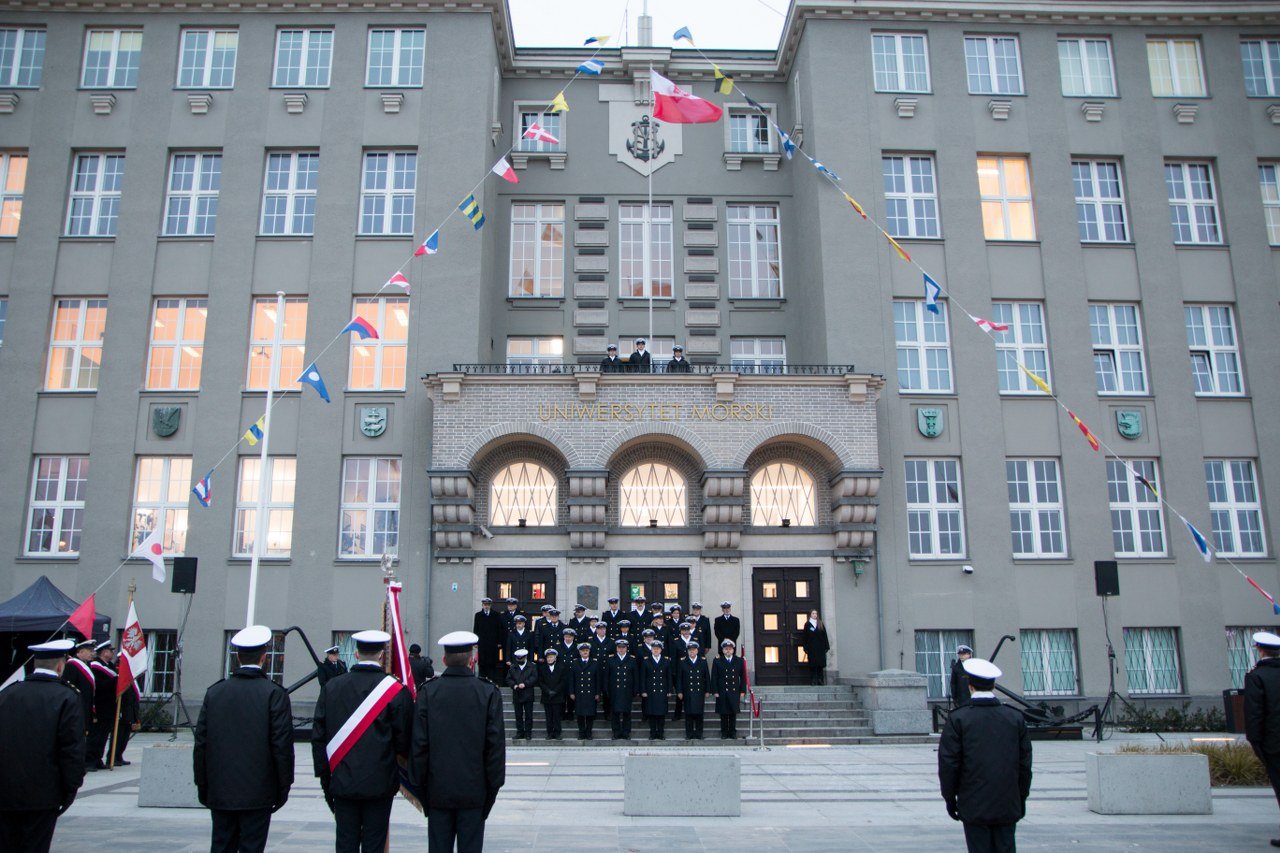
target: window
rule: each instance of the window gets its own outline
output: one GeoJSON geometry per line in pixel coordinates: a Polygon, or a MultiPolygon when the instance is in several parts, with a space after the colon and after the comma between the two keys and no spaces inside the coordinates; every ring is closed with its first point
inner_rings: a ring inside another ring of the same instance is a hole
{"type": "Polygon", "coordinates": [[[752,475],[750,484],[751,514],[751,525],[768,527],[789,526],[810,527],[816,524],[816,496],[814,480],[808,472],[797,465],[787,462],[775,462],[763,466],[752,475]]]}
{"type": "Polygon", "coordinates": [[[912,559],[953,558],[964,556],[963,509],[960,488],[959,461],[954,459],[906,459],[904,463],[908,517],[909,554],[912,559]]]}
{"type": "Polygon", "coordinates": [[[564,342],[562,337],[514,337],[507,340],[507,359],[508,371],[514,373],[541,373],[560,372],[563,362],[564,342]]]}
{"type": "MultiPolygon", "coordinates": [[[[266,542],[261,555],[267,557],[288,558],[291,552],[296,472],[296,459],[292,457],[272,457],[267,458],[267,470],[270,483],[268,490],[266,513],[266,542]]],[[[261,460],[255,456],[241,458],[238,485],[233,550],[234,557],[252,557],[258,530],[261,460]]]]}
{"type": "Polygon", "coordinates": [[[515,142],[514,150],[521,152],[543,153],[564,151],[565,141],[562,122],[563,113],[542,112],[537,109],[519,108],[519,135],[515,142]],[[544,140],[525,138],[524,133],[535,123],[553,137],[560,141],[554,143],[544,140]]]}
{"type": "Polygon", "coordinates": [[[1008,459],[1006,463],[1006,471],[1011,530],[1012,553],[1018,558],[1063,558],[1067,556],[1064,528],[1064,516],[1058,462],[1052,459],[1008,459]]]}
{"type": "Polygon", "coordinates": [[[107,299],[56,299],[51,334],[45,390],[78,391],[96,390],[102,358],[102,346],[107,310],[107,299]]]}
{"type": "Polygon", "coordinates": [[[1063,96],[1088,97],[1114,97],[1116,93],[1110,39],[1061,38],[1057,41],[1062,89],[1063,96]]]}
{"type": "MultiPolygon", "coordinates": [[[[266,660],[263,667],[264,674],[277,684],[283,684],[285,655],[285,632],[274,631],[271,644],[266,649],[266,660]]],[[[227,652],[225,676],[229,676],[239,669],[236,650],[230,645],[231,639],[237,631],[224,631],[227,652]]]]}
{"type": "Polygon", "coordinates": [[[148,360],[146,390],[194,390],[200,387],[204,337],[207,318],[207,298],[161,298],[155,300],[148,360]]]}
{"type": "Polygon", "coordinates": [[[883,176],[886,206],[886,225],[891,236],[902,238],[935,238],[940,236],[934,164],[933,156],[924,155],[884,155],[882,159],[883,176]]]}
{"type": "Polygon", "coordinates": [[[425,31],[421,29],[374,29],[369,32],[366,86],[422,87],[425,53],[425,31]]]}
{"type": "Polygon", "coordinates": [[[1241,55],[1246,93],[1252,97],[1275,97],[1280,90],[1280,41],[1273,39],[1261,39],[1241,41],[1241,55]]]}
{"type": "Polygon", "coordinates": [[[298,390],[300,386],[296,379],[304,368],[305,344],[308,304],[305,297],[287,297],[284,301],[284,317],[282,323],[277,315],[277,297],[256,297],[253,302],[253,314],[246,390],[255,391],[265,390],[274,383],[273,390],[298,390]],[[277,369],[273,377],[273,365],[277,369]]]}
{"type": "Polygon", "coordinates": [[[20,226],[28,160],[26,152],[0,152],[0,237],[17,237],[20,226]]]}
{"type": "Polygon", "coordinates": [[[177,88],[201,88],[228,89],[233,87],[238,44],[238,32],[234,30],[189,29],[182,31],[177,88]]]}
{"type": "Polygon", "coordinates": [[[1009,36],[966,36],[964,40],[969,93],[974,94],[1022,95],[1023,90],[1017,37],[1009,36]]]}
{"type": "Polygon", "coordinates": [[[125,161],[124,154],[93,153],[76,155],[68,209],[66,236],[77,237],[115,237],[125,161]]]}
{"type": "Polygon", "coordinates": [[[1124,628],[1123,633],[1126,672],[1130,694],[1176,694],[1182,692],[1180,673],[1178,643],[1178,628],[1124,628]]]}
{"type": "Polygon", "coordinates": [[[956,659],[956,647],[963,644],[972,647],[973,641],[973,630],[916,630],[915,635],[915,670],[927,678],[927,698],[933,700],[942,700],[950,697],[950,678],[951,668],[956,659]]]}
{"type": "Polygon", "coordinates": [[[338,658],[349,667],[353,666],[356,661],[356,643],[352,637],[355,632],[349,631],[332,631],[332,646],[338,646],[338,658]]]}
{"type": "MultiPolygon", "coordinates": [[[[176,688],[177,646],[177,631],[170,629],[145,630],[145,639],[148,662],[147,670],[139,689],[143,698],[158,698],[170,696],[176,688]]],[[[122,639],[123,631],[117,631],[117,643],[122,639]]]]}
{"type": "Polygon", "coordinates": [[[339,556],[343,558],[380,558],[383,554],[398,554],[398,539],[401,480],[401,459],[392,457],[350,457],[343,460],[343,486],[340,513],[339,556]]]}
{"type": "Polygon", "coordinates": [[[1167,162],[1165,166],[1165,180],[1168,193],[1174,242],[1178,244],[1221,244],[1221,238],[1217,205],[1211,166],[1207,163],[1167,162]]]}
{"type": "Polygon", "coordinates": [[[191,457],[139,457],[137,461],[131,534],[128,551],[132,553],[153,530],[162,530],[162,547],[165,555],[181,555],[185,552],[192,463],[191,457]]]}
{"type": "Polygon", "coordinates": [[[1205,97],[1206,89],[1201,64],[1199,40],[1191,39],[1148,39],[1147,44],[1147,55],[1153,95],[1159,97],[1205,97]]]}
{"type": "Polygon", "coordinates": [[[1190,354],[1195,393],[1202,396],[1217,395],[1238,395],[1243,393],[1237,340],[1230,305],[1186,305],[1184,309],[1187,338],[1190,354]]]}
{"type": "Polygon", "coordinates": [[[1137,305],[1110,303],[1090,304],[1090,325],[1097,390],[1100,395],[1125,394],[1147,394],[1142,336],[1137,305]]]}
{"type": "Polygon", "coordinates": [[[1071,696],[1079,694],[1078,677],[1076,658],[1076,632],[1070,629],[1048,630],[1023,629],[1020,633],[1019,641],[1024,696],[1071,696]]]}
{"type": "Polygon", "coordinates": [[[416,152],[383,152],[373,151],[364,154],[361,205],[360,235],[409,235],[413,234],[416,185],[416,152]]]}
{"type": "Polygon", "coordinates": [[[1160,486],[1155,460],[1129,460],[1107,459],[1108,494],[1112,527],[1114,552],[1117,557],[1162,557],[1166,555],[1162,510],[1158,493],[1160,486]]]}
{"type": "MultiPolygon", "coordinates": [[[[1260,163],[1259,167],[1260,187],[1269,244],[1275,246],[1280,245],[1280,166],[1274,163],[1260,163]]],[[[0,230],[0,235],[4,234],[4,230],[0,230]]]]}
{"type": "Polygon", "coordinates": [[[514,203],[512,207],[511,238],[510,297],[540,297],[561,298],[564,292],[564,249],[565,209],[563,203],[514,203]]]}
{"type": "Polygon", "coordinates": [[[272,152],[268,156],[264,186],[261,233],[267,235],[309,236],[313,235],[319,160],[318,152],[272,152]]]}
{"type": "Polygon", "coordinates": [[[950,362],[949,336],[945,303],[938,302],[939,313],[928,312],[922,300],[895,300],[893,304],[897,360],[898,385],[901,392],[951,393],[953,389],[950,362]]]}
{"type": "Polygon", "coordinates": [[[773,136],[770,131],[769,118],[754,110],[732,110],[728,111],[729,151],[735,153],[747,153],[758,154],[769,153],[774,150],[773,136]]]}
{"type": "Polygon", "coordinates": [[[85,491],[89,467],[88,456],[40,456],[35,459],[30,497],[25,554],[29,556],[52,555],[79,555],[83,524],[85,491]]]}
{"type": "Polygon", "coordinates": [[[555,475],[544,467],[531,462],[517,462],[502,468],[494,475],[490,489],[489,524],[496,526],[527,526],[531,527],[552,526],[556,525],[557,499],[557,481],[555,475]]]}
{"type": "Polygon", "coordinates": [[[1019,156],[978,157],[977,166],[984,231],[986,240],[1032,240],[1036,239],[1028,158],[1019,156]]]}
{"type": "Polygon", "coordinates": [[[930,84],[926,35],[920,34],[877,33],[872,35],[875,90],[882,92],[929,92],[930,84]]]}
{"type": "Polygon", "coordinates": [[[90,30],[87,35],[81,83],[82,88],[136,88],[143,36],[142,31],[113,30],[90,30]]]}
{"type": "Polygon", "coordinates": [[[684,477],[671,466],[661,463],[643,463],[627,471],[621,479],[619,491],[620,504],[619,523],[621,527],[682,527],[686,525],[686,485],[684,477]]]}
{"type": "Polygon", "coordinates": [[[164,236],[213,236],[215,230],[220,188],[222,154],[217,152],[178,152],[171,155],[165,210],[164,236]]]}
{"type": "Polygon", "coordinates": [[[1228,654],[1228,661],[1233,689],[1243,689],[1245,676],[1258,663],[1259,653],[1252,639],[1253,634],[1261,631],[1274,632],[1280,631],[1278,626],[1232,626],[1225,629],[1228,654]]]}
{"type": "Polygon", "coordinates": [[[378,337],[363,339],[353,335],[350,344],[350,367],[348,387],[353,390],[372,390],[379,391],[404,390],[406,386],[407,345],[409,321],[409,298],[404,296],[383,296],[379,297],[359,297],[354,300],[354,316],[367,320],[378,332],[378,337]]]}
{"type": "Polygon", "coordinates": [[[46,31],[42,29],[20,29],[6,28],[0,30],[0,86],[18,88],[37,88],[41,84],[43,60],[45,51],[46,31]]]}
{"type": "Polygon", "coordinates": [[[758,374],[783,373],[786,363],[785,338],[761,338],[733,337],[731,341],[731,366],[736,372],[758,374]]]}
{"type": "Polygon", "coordinates": [[[333,43],[333,31],[322,29],[284,29],[277,32],[275,60],[272,86],[280,87],[324,88],[329,86],[333,43]]]}
{"type": "Polygon", "coordinates": [[[1072,161],[1072,168],[1080,241],[1085,242],[1127,242],[1129,238],[1127,227],[1126,211],[1119,161],[1072,161]]]}
{"type": "Polygon", "coordinates": [[[1205,469],[1212,522],[1214,549],[1226,557],[1259,557],[1267,555],[1261,520],[1261,505],[1255,477],[1254,463],[1249,460],[1206,460],[1205,469]]]}
{"type": "Polygon", "coordinates": [[[646,204],[624,203],[619,207],[620,231],[620,297],[625,298],[672,298],[674,269],[672,241],[673,233],[671,204],[653,204],[651,214],[646,223],[646,204]],[[648,229],[649,270],[650,280],[646,282],[644,276],[645,233],[648,229]]]}
{"type": "Polygon", "coordinates": [[[992,321],[1009,327],[1007,331],[992,331],[996,344],[997,365],[1000,394],[1043,394],[1042,390],[1019,368],[1019,363],[1052,387],[1042,304],[1033,302],[995,302],[992,306],[992,321]]]}
{"type": "Polygon", "coordinates": [[[781,272],[779,211],[777,205],[757,204],[731,204],[727,206],[729,282],[729,294],[731,298],[779,298],[783,295],[781,272]]]}

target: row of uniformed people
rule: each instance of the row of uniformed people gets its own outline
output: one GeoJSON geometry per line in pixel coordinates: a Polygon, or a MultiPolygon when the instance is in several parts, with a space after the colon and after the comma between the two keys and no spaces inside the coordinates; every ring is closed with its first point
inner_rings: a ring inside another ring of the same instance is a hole
{"type": "Polygon", "coordinates": [[[118,666],[114,649],[110,641],[99,642],[90,639],[75,644],[63,670],[62,678],[77,690],[80,699],[85,725],[86,755],[86,771],[104,770],[114,765],[127,765],[131,763],[123,758],[124,751],[140,716],[140,694],[136,681],[120,698],[117,724],[117,700],[118,666]]]}

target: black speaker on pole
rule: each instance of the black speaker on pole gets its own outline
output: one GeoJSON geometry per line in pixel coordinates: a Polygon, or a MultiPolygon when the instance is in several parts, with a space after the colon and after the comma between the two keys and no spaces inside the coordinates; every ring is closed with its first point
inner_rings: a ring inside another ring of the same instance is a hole
{"type": "Polygon", "coordinates": [[[173,559],[172,586],[171,590],[173,593],[192,594],[196,591],[197,564],[197,557],[176,557],[173,559]]]}
{"type": "Polygon", "coordinates": [[[1101,597],[1116,596],[1120,595],[1117,561],[1094,561],[1096,595],[1101,597]]]}

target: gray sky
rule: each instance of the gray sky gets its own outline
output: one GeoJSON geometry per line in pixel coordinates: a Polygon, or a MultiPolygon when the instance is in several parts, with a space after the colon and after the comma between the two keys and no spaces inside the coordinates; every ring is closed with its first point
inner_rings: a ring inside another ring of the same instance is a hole
{"type": "MultiPolygon", "coordinates": [[[[776,48],[789,0],[649,0],[649,11],[654,20],[654,46],[675,46],[670,35],[681,27],[689,27],[699,48],[771,49],[776,48]]],[[[636,19],[645,0],[508,0],[516,44],[520,47],[556,47],[581,46],[584,39],[592,35],[611,34],[610,48],[622,45],[624,10],[629,10],[630,43],[636,43],[636,19]]]]}

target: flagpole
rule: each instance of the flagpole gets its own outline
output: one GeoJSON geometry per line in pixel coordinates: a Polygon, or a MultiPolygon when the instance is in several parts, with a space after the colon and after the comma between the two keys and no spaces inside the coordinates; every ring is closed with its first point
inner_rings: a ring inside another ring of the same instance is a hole
{"type": "MultiPolygon", "coordinates": [[[[271,484],[268,475],[268,448],[271,431],[271,412],[273,404],[273,392],[279,380],[280,357],[271,357],[269,381],[266,392],[263,428],[259,458],[259,492],[255,523],[254,545],[251,557],[247,606],[246,626],[255,624],[255,616],[259,566],[268,528],[268,504],[271,484]]],[[[275,330],[279,333],[285,321],[285,291],[277,291],[275,330]]]]}
{"type": "MultiPolygon", "coordinates": [[[[646,145],[649,157],[647,175],[647,202],[643,224],[643,233],[644,249],[642,257],[642,273],[648,292],[648,346],[651,352],[654,345],[653,332],[654,283],[651,278],[651,220],[653,200],[652,181],[655,156],[653,141],[656,129],[651,106],[649,127],[646,145]]],[[[656,104],[651,85],[650,97],[651,105],[656,104]]],[[[651,82],[653,69],[651,62],[650,64],[651,82]]]]}
{"type": "MultiPolygon", "coordinates": [[[[117,662],[117,678],[115,714],[109,748],[110,753],[108,765],[108,770],[114,770],[117,747],[117,743],[122,701],[122,692],[119,688],[119,666],[117,662]]],[[[134,594],[136,590],[136,580],[132,578],[128,590],[129,595],[127,613],[132,609],[134,594]]],[[[130,626],[126,625],[126,629],[130,626]]]]}

